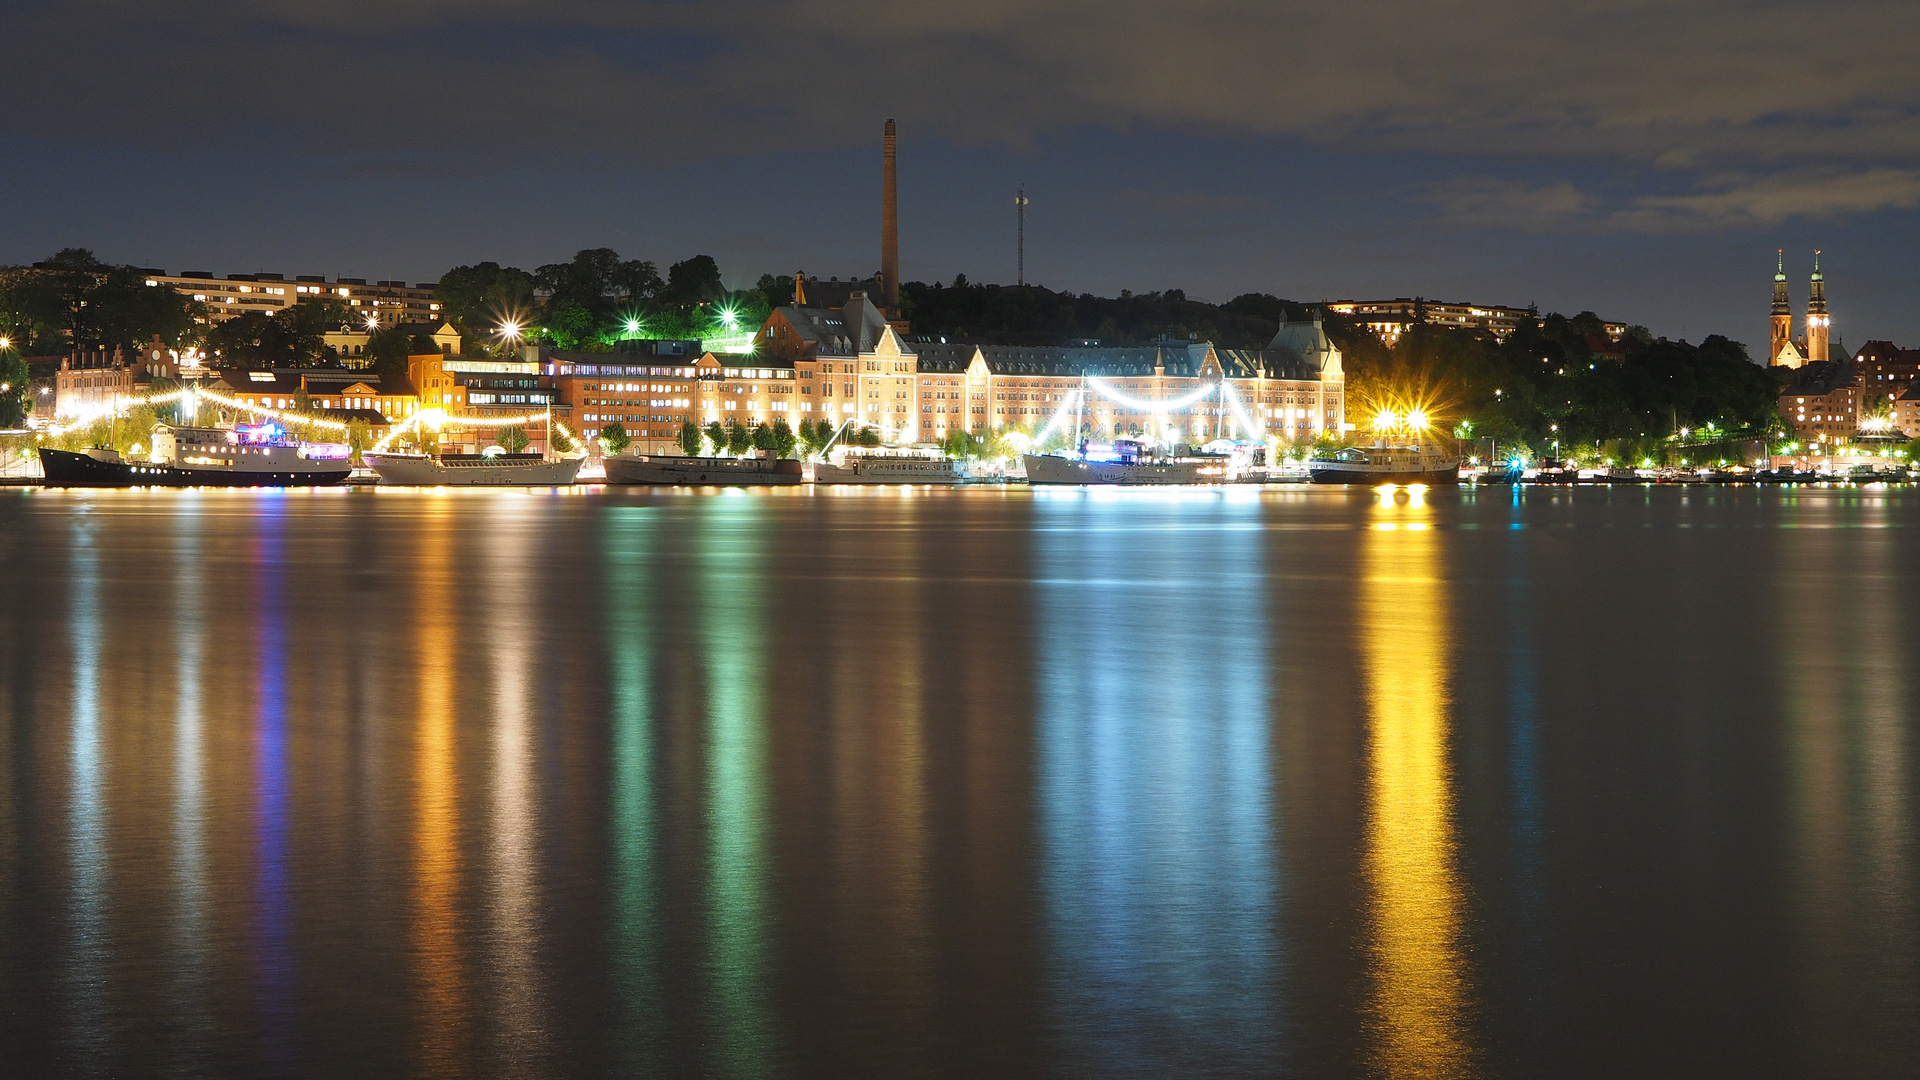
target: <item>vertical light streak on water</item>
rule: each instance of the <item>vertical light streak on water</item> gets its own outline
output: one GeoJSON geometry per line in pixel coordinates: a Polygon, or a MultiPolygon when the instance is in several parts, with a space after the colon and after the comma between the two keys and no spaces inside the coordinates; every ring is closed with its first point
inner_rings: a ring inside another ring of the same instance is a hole
{"type": "Polygon", "coordinates": [[[730,1077],[758,1077],[768,1072],[770,1058],[767,994],[767,768],[765,680],[771,643],[766,622],[766,552],[761,533],[764,498],[724,497],[704,501],[701,542],[702,651],[708,664],[708,794],[711,1017],[718,1072],[730,1077]]]}
{"type": "Polygon", "coordinates": [[[462,866],[459,838],[457,738],[454,692],[458,638],[455,621],[451,507],[446,496],[430,496],[420,502],[416,563],[413,572],[417,686],[412,912],[412,950],[419,992],[417,1056],[421,1073],[439,1076],[462,1074],[467,1069],[468,1003],[460,941],[458,904],[462,866]]]}
{"type": "Polygon", "coordinates": [[[173,760],[172,867],[174,900],[170,910],[170,994],[182,1014],[180,1026],[188,1037],[202,1041],[209,1033],[209,886],[206,862],[206,813],[203,672],[207,617],[202,570],[202,502],[198,493],[182,493],[176,509],[174,540],[174,616],[171,636],[176,653],[176,691],[173,760]]]}
{"type": "Polygon", "coordinates": [[[653,608],[646,579],[655,561],[652,509],[616,506],[608,509],[602,546],[606,592],[606,641],[612,674],[611,845],[614,865],[612,951],[619,998],[615,1050],[624,1076],[658,1075],[665,1068],[661,1022],[664,1001],[660,985],[655,847],[652,696],[653,608]]]}
{"type": "Polygon", "coordinates": [[[255,657],[256,708],[254,722],[252,943],[256,1009],[261,1015],[261,1039],[268,1066],[279,1075],[289,1073],[294,1065],[291,1031],[293,1020],[294,957],[292,952],[289,871],[289,793],[287,732],[288,654],[284,577],[285,498],[267,495],[257,501],[252,558],[254,607],[251,634],[255,657]]]}
{"type": "Polygon", "coordinates": [[[71,892],[68,903],[68,952],[62,967],[71,1025],[64,1042],[74,1050],[76,1073],[105,1074],[111,1010],[109,1000],[110,929],[108,923],[109,860],[100,722],[100,669],[103,641],[100,606],[99,556],[94,523],[82,516],[75,526],[70,551],[71,594],[68,624],[73,676],[69,738],[69,824],[68,855],[71,867],[71,892]]]}
{"type": "Polygon", "coordinates": [[[494,686],[493,769],[489,852],[488,947],[491,954],[490,987],[496,1007],[488,1034],[494,1046],[495,1075],[515,1077],[540,1074],[546,1062],[544,1035],[548,1028],[539,960],[540,924],[536,895],[538,804],[533,795],[533,740],[532,665],[536,644],[530,631],[538,625],[532,572],[537,556],[537,517],[541,507],[530,498],[508,498],[498,504],[488,530],[486,567],[495,629],[489,636],[494,686]]]}
{"type": "Polygon", "coordinates": [[[1258,503],[1126,492],[1037,501],[1040,834],[1050,961],[1048,977],[1061,1040],[1078,1070],[1095,1075],[1254,1074],[1279,1069],[1284,1045],[1278,1016],[1277,847],[1274,829],[1263,544],[1258,503]]]}
{"type": "Polygon", "coordinates": [[[857,617],[872,630],[857,647],[820,649],[821,661],[830,665],[831,800],[833,823],[836,958],[855,994],[866,1001],[885,1002],[893,1021],[864,1046],[875,1069],[892,1060],[909,1060],[930,1027],[930,963],[927,921],[926,758],[922,684],[924,619],[913,520],[919,504],[911,490],[888,495],[899,518],[886,529],[860,535],[850,553],[877,574],[890,577],[887,587],[864,590],[857,617]]]}
{"type": "Polygon", "coordinates": [[[1784,668],[1796,839],[1795,911],[1800,927],[1805,1002],[1815,1071],[1827,1075],[1875,1075],[1906,1071],[1920,1050],[1910,1023],[1920,1012],[1920,907],[1916,901],[1910,732],[1913,698],[1907,635],[1895,603],[1899,583],[1898,546],[1907,538],[1888,526],[1885,503],[1861,495],[1857,505],[1836,506],[1843,527],[1781,530],[1787,567],[1779,576],[1779,626],[1791,628],[1776,655],[1784,668]]]}
{"type": "Polygon", "coordinates": [[[1430,513],[1416,498],[1401,506],[1390,493],[1374,507],[1372,527],[1362,532],[1358,645],[1364,671],[1368,725],[1368,817],[1363,867],[1370,895],[1371,973],[1368,1052],[1375,1070],[1385,1076],[1464,1076],[1474,1067],[1465,1024],[1469,993],[1462,942],[1464,902],[1458,869],[1449,759],[1451,647],[1447,595],[1438,534],[1430,529],[1430,513]]]}
{"type": "Polygon", "coordinates": [[[1506,673],[1509,680],[1508,705],[1508,770],[1511,805],[1509,834],[1523,979],[1527,980],[1525,999],[1533,1013],[1527,1019],[1528,1040],[1537,1047],[1545,1033],[1545,982],[1549,975],[1542,961],[1548,956],[1543,831],[1543,795],[1539,774],[1538,662],[1532,616],[1534,600],[1526,533],[1507,531],[1505,610],[1508,632],[1506,673]]]}

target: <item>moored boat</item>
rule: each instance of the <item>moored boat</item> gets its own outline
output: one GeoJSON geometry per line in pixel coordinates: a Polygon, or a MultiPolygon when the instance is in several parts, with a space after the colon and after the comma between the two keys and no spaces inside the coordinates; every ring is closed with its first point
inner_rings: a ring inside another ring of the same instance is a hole
{"type": "Polygon", "coordinates": [[[964,479],[957,462],[940,455],[903,453],[849,453],[838,463],[824,461],[814,464],[814,482],[825,484],[928,484],[949,485],[959,483],[964,479]]]}
{"type": "Polygon", "coordinates": [[[1381,439],[1372,446],[1342,448],[1317,454],[1309,462],[1309,473],[1315,483],[1342,484],[1458,484],[1461,458],[1427,442],[1392,442],[1381,439]]]}
{"type": "Polygon", "coordinates": [[[350,450],[346,445],[307,443],[291,439],[276,425],[241,426],[231,429],[162,425],[153,429],[151,454],[144,460],[99,447],[80,453],[50,449],[38,450],[46,485],[63,487],[204,486],[319,486],[345,483],[351,471],[350,450]]]}
{"type": "Polygon", "coordinates": [[[802,463],[792,459],[647,456],[611,456],[603,459],[607,484],[630,485],[784,485],[803,483],[802,463]]]}
{"type": "Polygon", "coordinates": [[[1204,482],[1200,463],[1192,460],[1159,458],[1152,456],[1146,444],[1126,439],[1115,441],[1111,447],[1088,445],[1079,457],[1027,454],[1022,456],[1028,484],[1105,485],[1178,485],[1204,482]]]}
{"type": "Polygon", "coordinates": [[[572,484],[584,461],[581,457],[550,459],[540,454],[444,454],[436,456],[388,451],[364,451],[361,459],[378,474],[383,485],[408,486],[563,486],[572,484]]]}

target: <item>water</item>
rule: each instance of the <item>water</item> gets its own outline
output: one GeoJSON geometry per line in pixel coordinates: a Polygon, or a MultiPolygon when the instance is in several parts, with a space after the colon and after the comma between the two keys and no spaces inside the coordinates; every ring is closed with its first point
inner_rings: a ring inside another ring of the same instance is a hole
{"type": "Polygon", "coordinates": [[[1920,614],[1920,492],[1864,489],[1623,489],[1428,494],[1333,490],[662,493],[0,492],[0,1065],[10,1075],[344,1076],[1914,1076],[1920,1059],[1920,853],[1916,852],[1915,618],[1920,614]]]}

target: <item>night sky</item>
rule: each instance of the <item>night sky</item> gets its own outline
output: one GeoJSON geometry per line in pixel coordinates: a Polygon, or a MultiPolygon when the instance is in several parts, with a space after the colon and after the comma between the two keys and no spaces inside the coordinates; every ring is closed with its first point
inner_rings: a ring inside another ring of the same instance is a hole
{"type": "Polygon", "coordinates": [[[596,245],[661,263],[710,252],[737,285],[769,272],[845,277],[877,270],[881,124],[899,118],[903,278],[1013,281],[1015,188],[1028,189],[1027,278],[1050,287],[1107,294],[1173,288],[1216,302],[1250,290],[1307,300],[1409,295],[1595,312],[1677,338],[1718,332],[1764,345],[1775,248],[1786,247],[1798,315],[1815,246],[1823,249],[1837,339],[1920,345],[1915,242],[1920,220],[1920,4],[1627,0],[1287,3],[1252,0],[986,0],[938,6],[872,0],[627,3],[611,0],[326,0],[237,3],[13,0],[0,9],[2,263],[33,261],[63,246],[90,246],[103,258],[165,268],[432,280],[453,264],[491,259],[530,268],[596,245]]]}

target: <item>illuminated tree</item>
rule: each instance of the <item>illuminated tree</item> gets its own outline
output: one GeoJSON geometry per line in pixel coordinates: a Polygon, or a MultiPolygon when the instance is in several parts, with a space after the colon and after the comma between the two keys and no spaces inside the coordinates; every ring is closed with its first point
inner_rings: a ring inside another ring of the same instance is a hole
{"type": "Polygon", "coordinates": [[[775,420],[772,426],[772,448],[778,458],[786,458],[791,456],[796,446],[797,441],[795,433],[783,416],[775,420]]]}
{"type": "Polygon", "coordinates": [[[702,442],[702,435],[697,425],[690,419],[683,419],[678,436],[678,442],[685,455],[689,457],[699,456],[702,442]]]}
{"type": "Polygon", "coordinates": [[[512,425],[499,429],[496,433],[496,443],[510,454],[518,454],[524,451],[529,444],[530,440],[525,428],[520,425],[512,425]]]}
{"type": "Polygon", "coordinates": [[[727,447],[736,456],[744,455],[753,445],[753,436],[751,431],[748,427],[736,420],[729,420],[726,436],[727,447]]]}
{"type": "Polygon", "coordinates": [[[718,454],[727,447],[728,441],[726,432],[718,420],[712,420],[705,427],[704,434],[708,443],[712,449],[713,453],[718,454]]]}
{"type": "Polygon", "coordinates": [[[605,452],[614,456],[618,456],[625,452],[632,441],[623,424],[615,422],[601,429],[598,438],[605,452]]]}

